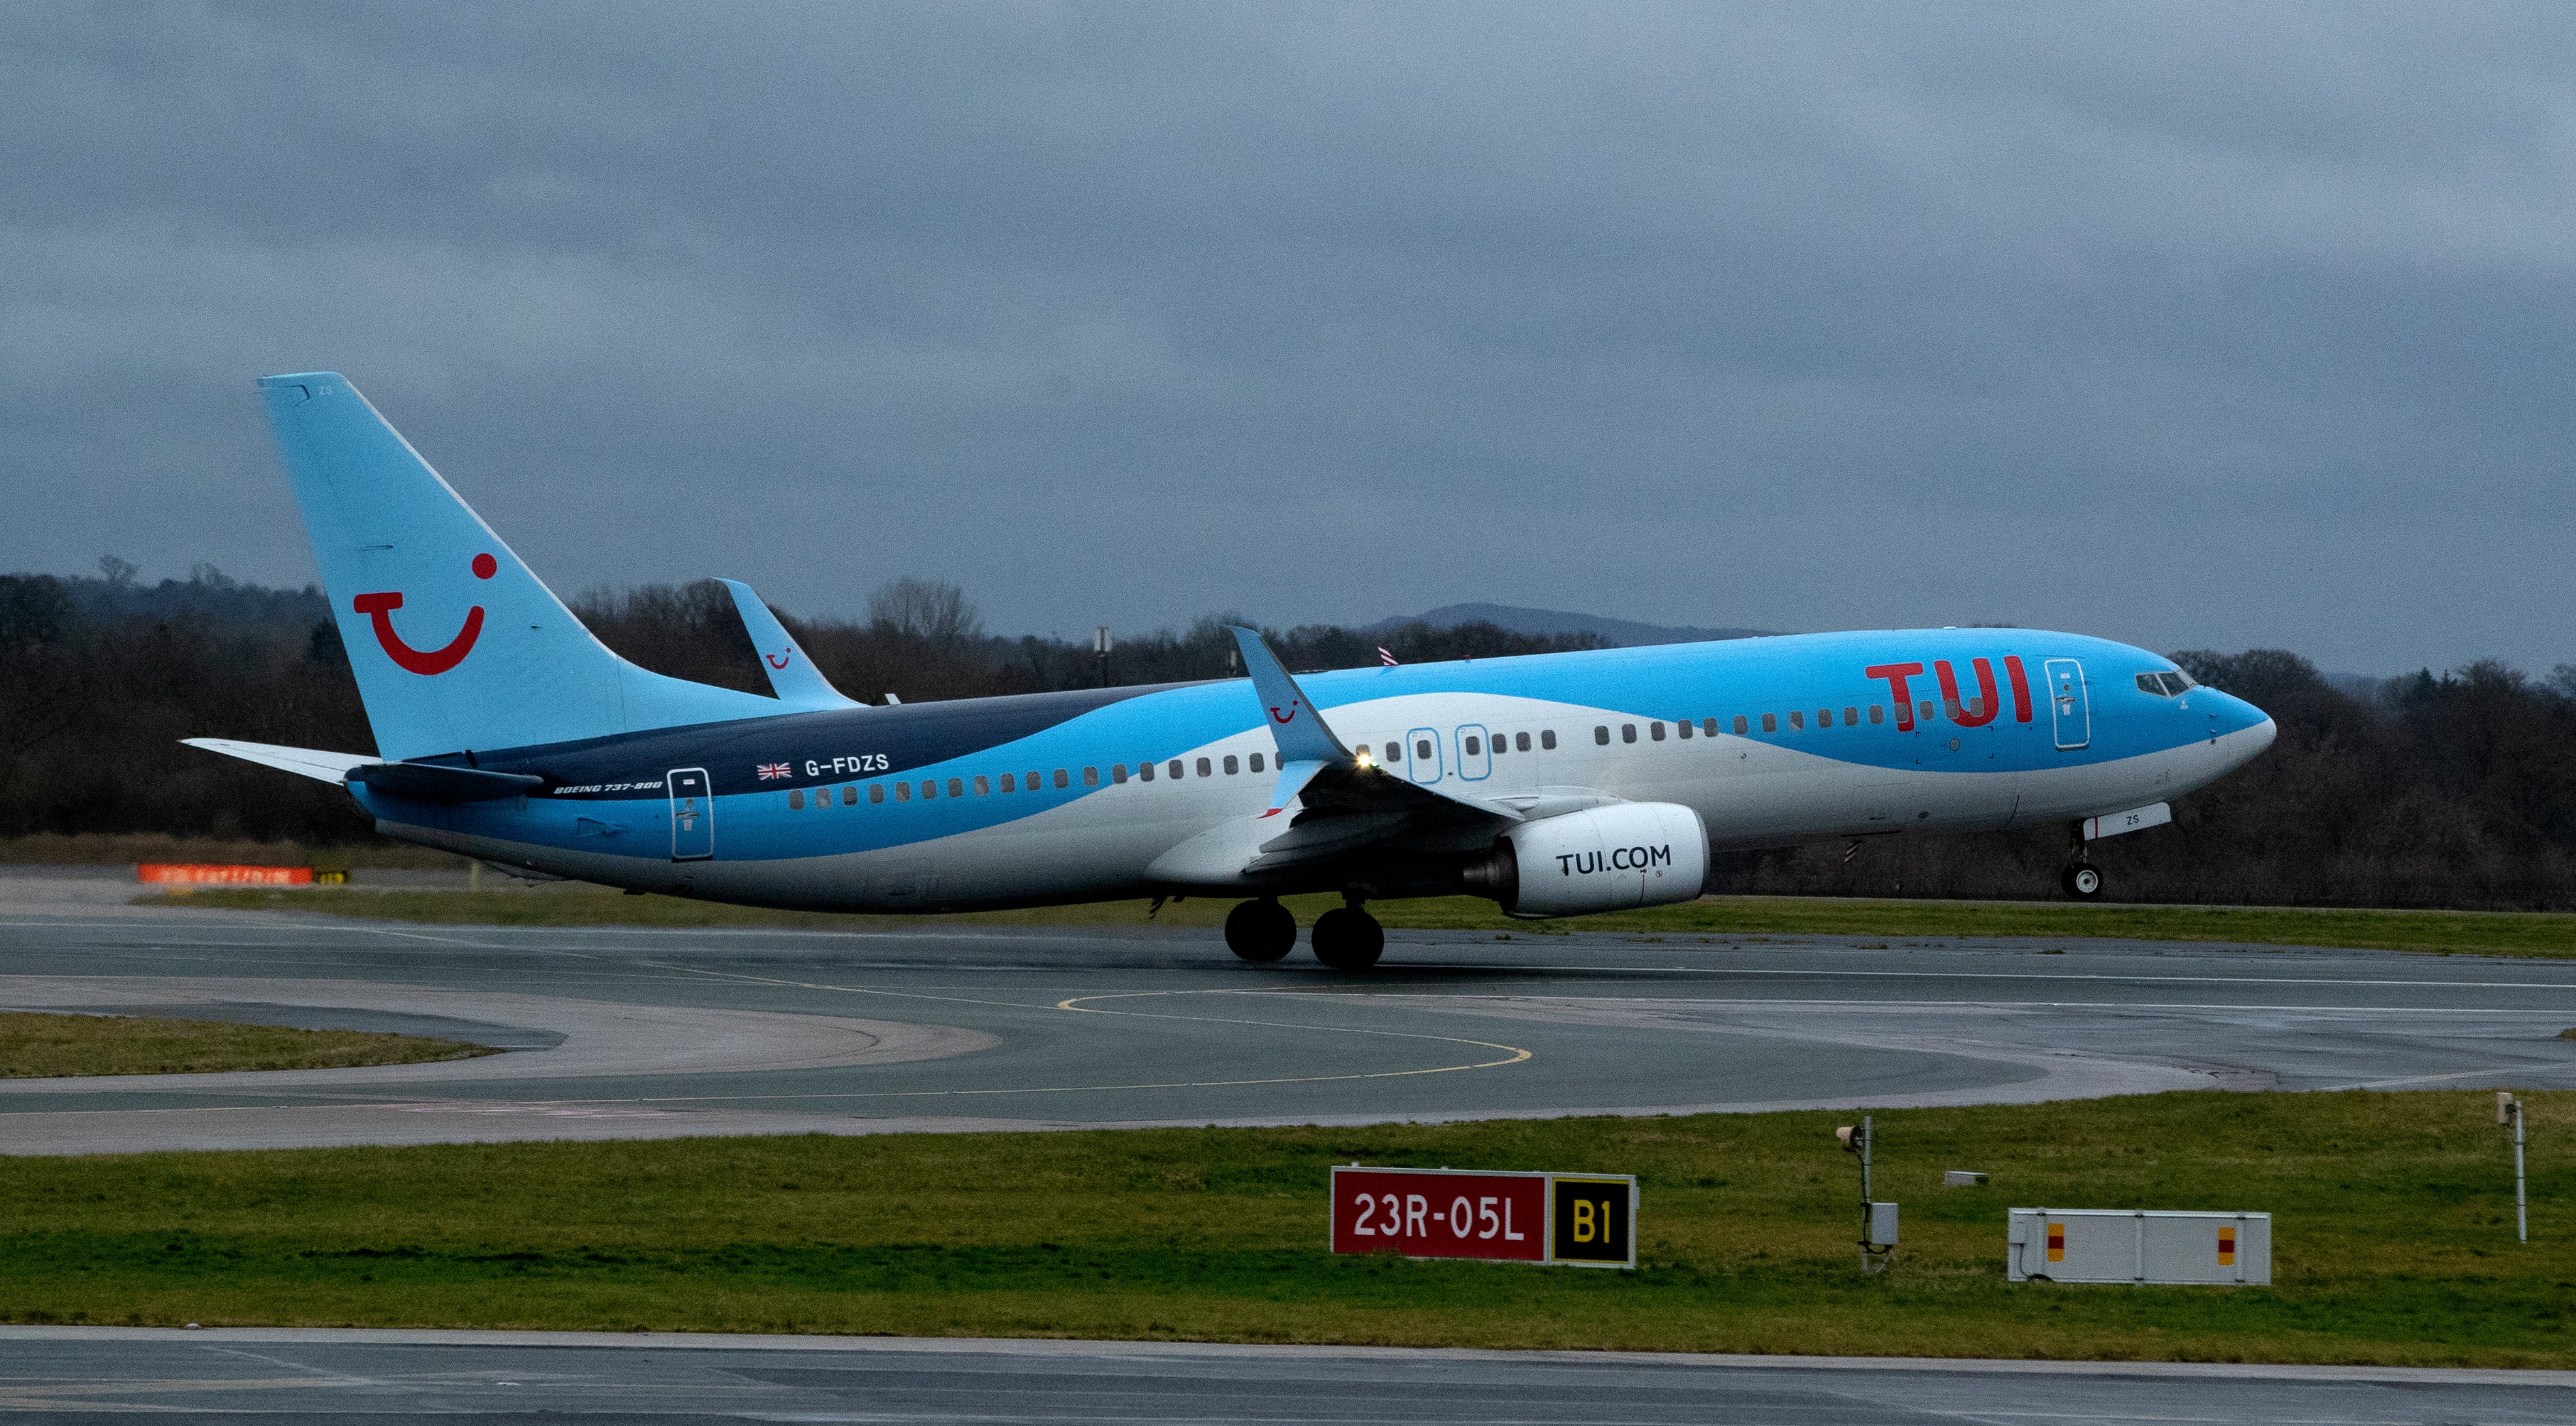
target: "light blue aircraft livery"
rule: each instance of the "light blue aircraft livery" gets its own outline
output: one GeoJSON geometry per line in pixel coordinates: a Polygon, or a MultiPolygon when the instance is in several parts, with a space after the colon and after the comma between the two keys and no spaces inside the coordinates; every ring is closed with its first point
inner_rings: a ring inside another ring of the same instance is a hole
{"type": "Polygon", "coordinates": [[[2068,892],[2100,894],[2087,842],[2168,822],[2168,802],[2242,765],[2274,740],[2272,720],[2145,650],[2078,635],[1999,627],[1834,633],[1290,675],[1254,630],[1236,629],[1248,679],[875,707],[841,696],[746,585],[727,581],[776,695],[764,697],[651,674],[605,648],[343,376],[308,372],[258,382],[381,754],[377,757],[198,738],[193,745],[346,786],[386,835],[531,872],[639,890],[774,907],[871,912],[945,911],[1183,895],[1238,898],[1226,940],[1246,960],[1279,960],[1297,939],[1282,893],[1340,892],[1309,936],[1315,956],[1341,969],[1374,964],[1384,941],[1367,899],[1472,892],[1519,916],[1568,916],[1699,897],[1714,851],[1892,834],[2069,824],[2068,892]]]}

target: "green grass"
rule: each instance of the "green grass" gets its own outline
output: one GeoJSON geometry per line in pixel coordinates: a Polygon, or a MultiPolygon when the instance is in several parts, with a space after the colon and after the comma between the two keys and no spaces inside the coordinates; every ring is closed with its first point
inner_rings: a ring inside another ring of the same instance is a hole
{"type": "Polygon", "coordinates": [[[0,1317],[21,1322],[563,1328],[1058,1336],[1514,1347],[2576,1367],[2576,1216],[2567,1203],[2576,1094],[2530,1094],[2534,1243],[2514,1243],[2509,1155],[2488,1093],[2178,1094],[2042,1105],[1881,1113],[1879,1194],[1904,1203],[1905,1244],[1892,1273],[1862,1277],[1853,1247],[1854,1163],[1831,1147],[1832,1113],[1378,1127],[706,1140],[0,1159],[0,1317]],[[1328,1165],[1349,1162],[1630,1172],[1641,1176],[1641,1269],[1633,1273],[1331,1256],[1324,1249],[1328,1165]],[[2005,1206],[2036,1204],[2274,1212],[2276,1287],[2240,1289],[2008,1284],[2002,1279],[2005,1206]],[[1992,1189],[1941,1190],[1943,1168],[1986,1169],[1992,1189]]]}
{"type": "Polygon", "coordinates": [[[0,1012],[0,1078],[49,1077],[328,1068],[454,1060],[496,1053],[487,1047],[427,1037],[339,1030],[312,1030],[152,1017],[0,1012]]]}
{"type": "MultiPolygon", "coordinates": [[[[1371,911],[1392,928],[1478,930],[1517,935],[1559,934],[1576,929],[1655,935],[1877,937],[1891,940],[1964,937],[2101,938],[2342,947],[2555,958],[2576,957],[2576,914],[1756,897],[1713,897],[1682,905],[1572,920],[1514,921],[1480,898],[1453,897],[1371,903],[1371,911]]],[[[939,924],[1018,926],[1145,925],[1147,902],[1124,902],[914,918],[827,915],[740,907],[565,884],[496,891],[376,891],[361,887],[288,891],[229,889],[139,896],[136,903],[311,912],[436,924],[528,925],[758,926],[823,929],[939,924]]],[[[1201,898],[1165,906],[1155,924],[1218,926],[1235,901],[1201,898]]],[[[1340,898],[1319,895],[1283,898],[1305,925],[1340,898]]]]}

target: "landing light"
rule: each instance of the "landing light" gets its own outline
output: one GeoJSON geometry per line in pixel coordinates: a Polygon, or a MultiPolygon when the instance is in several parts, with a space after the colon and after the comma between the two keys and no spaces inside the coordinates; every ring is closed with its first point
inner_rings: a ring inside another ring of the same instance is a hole
{"type": "Polygon", "coordinates": [[[1371,768],[1375,762],[1371,752],[1364,748],[1355,754],[1356,765],[1363,770],[1371,768]]]}

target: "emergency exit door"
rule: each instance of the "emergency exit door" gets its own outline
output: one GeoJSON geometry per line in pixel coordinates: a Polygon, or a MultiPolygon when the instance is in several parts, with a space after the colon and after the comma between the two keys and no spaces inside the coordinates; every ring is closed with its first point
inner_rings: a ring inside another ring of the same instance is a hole
{"type": "Polygon", "coordinates": [[[670,805],[672,845],[671,856],[674,861],[708,859],[713,857],[713,805],[708,775],[703,768],[671,770],[667,775],[666,784],[670,805]]]}
{"type": "Polygon", "coordinates": [[[2089,700],[2079,662],[2070,658],[2045,661],[2044,672],[2049,685],[2056,747],[2062,750],[2080,749],[2089,746],[2089,700]]]}

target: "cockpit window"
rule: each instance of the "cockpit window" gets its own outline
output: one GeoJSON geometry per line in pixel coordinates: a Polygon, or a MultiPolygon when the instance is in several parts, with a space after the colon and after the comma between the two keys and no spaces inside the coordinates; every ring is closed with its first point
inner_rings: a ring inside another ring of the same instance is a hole
{"type": "Polygon", "coordinates": [[[2135,682],[2141,691],[2158,696],[2176,696],[2197,685],[2184,673],[2175,671],[2171,672],[2137,674],[2135,682]]]}

